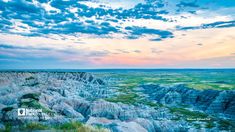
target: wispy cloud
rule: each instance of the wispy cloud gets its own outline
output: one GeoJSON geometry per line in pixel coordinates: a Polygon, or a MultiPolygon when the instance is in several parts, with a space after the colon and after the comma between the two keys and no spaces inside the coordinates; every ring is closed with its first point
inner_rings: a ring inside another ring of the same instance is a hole
{"type": "Polygon", "coordinates": [[[134,50],[133,52],[137,53],[141,53],[141,50],[134,50]]]}
{"type": "Polygon", "coordinates": [[[155,54],[159,54],[163,52],[163,51],[155,48],[151,48],[151,52],[155,54]]]}

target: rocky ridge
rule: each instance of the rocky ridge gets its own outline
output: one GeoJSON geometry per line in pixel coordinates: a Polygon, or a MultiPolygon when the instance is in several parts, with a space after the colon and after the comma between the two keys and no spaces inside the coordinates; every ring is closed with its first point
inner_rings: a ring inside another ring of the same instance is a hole
{"type": "Polygon", "coordinates": [[[235,120],[235,91],[233,90],[226,90],[222,91],[216,90],[198,90],[186,87],[185,85],[180,84],[178,85],[171,86],[153,85],[145,85],[141,86],[143,92],[147,94],[152,100],[155,100],[160,103],[166,105],[170,106],[187,105],[193,107],[194,109],[201,110],[209,114],[212,114],[224,116],[231,119],[235,120]]]}

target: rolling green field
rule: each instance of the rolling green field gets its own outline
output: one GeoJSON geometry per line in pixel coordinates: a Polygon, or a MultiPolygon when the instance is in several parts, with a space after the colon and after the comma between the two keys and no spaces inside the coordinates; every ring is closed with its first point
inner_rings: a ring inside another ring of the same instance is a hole
{"type": "Polygon", "coordinates": [[[231,90],[235,89],[235,72],[234,70],[228,71],[219,71],[221,70],[215,71],[205,70],[199,71],[201,70],[195,71],[174,71],[170,70],[172,71],[158,71],[146,72],[142,71],[132,72],[113,72],[107,73],[107,72],[102,74],[98,72],[97,76],[100,76],[114,79],[115,81],[119,80],[118,81],[119,86],[129,88],[135,87],[139,85],[146,84],[162,84],[166,85],[179,84],[184,84],[191,88],[202,90],[206,89],[225,90],[231,90]]]}
{"type": "Polygon", "coordinates": [[[117,95],[111,98],[107,98],[106,100],[112,102],[121,102],[127,104],[135,104],[140,102],[152,106],[158,106],[154,102],[146,100],[146,98],[142,96],[137,92],[138,86],[148,84],[174,85],[175,84],[183,84],[190,88],[201,90],[211,89],[218,90],[235,90],[235,74],[234,70],[197,70],[172,70],[160,71],[156,70],[150,71],[144,71],[138,70],[140,71],[128,71],[124,72],[122,71],[98,72],[99,73],[94,72],[98,77],[105,78],[109,83],[110,87],[115,87],[117,90],[117,95]]]}

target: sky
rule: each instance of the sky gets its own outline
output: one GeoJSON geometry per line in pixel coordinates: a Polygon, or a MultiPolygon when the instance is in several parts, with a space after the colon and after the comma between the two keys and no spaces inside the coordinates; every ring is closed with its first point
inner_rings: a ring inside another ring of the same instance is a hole
{"type": "Polygon", "coordinates": [[[0,0],[0,69],[95,69],[118,68],[235,68],[235,0],[0,0]]]}

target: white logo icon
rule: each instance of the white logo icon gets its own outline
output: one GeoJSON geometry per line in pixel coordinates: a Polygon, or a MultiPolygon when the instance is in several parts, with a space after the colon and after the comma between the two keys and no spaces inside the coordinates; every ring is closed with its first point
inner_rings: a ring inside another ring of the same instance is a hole
{"type": "Polygon", "coordinates": [[[25,116],[26,114],[26,113],[25,110],[26,112],[25,108],[18,108],[18,116],[25,116]]]}

